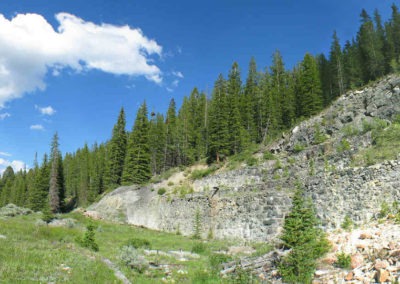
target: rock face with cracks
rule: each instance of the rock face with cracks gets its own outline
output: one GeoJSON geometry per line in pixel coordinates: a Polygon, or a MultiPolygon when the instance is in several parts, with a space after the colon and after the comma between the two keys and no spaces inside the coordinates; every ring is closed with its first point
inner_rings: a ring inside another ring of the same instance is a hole
{"type": "Polygon", "coordinates": [[[354,224],[364,224],[379,213],[382,202],[391,203],[400,198],[400,160],[387,161],[367,167],[351,167],[353,154],[373,144],[372,132],[364,127],[377,121],[385,126],[389,126],[400,112],[400,76],[391,75],[360,91],[351,91],[337,99],[330,107],[319,114],[301,123],[264,151],[274,153],[276,160],[264,161],[260,160],[258,165],[214,174],[192,183],[193,193],[180,196],[171,194],[157,195],[157,184],[142,187],[134,186],[123,186],[108,194],[97,203],[88,208],[87,215],[146,227],[152,229],[181,233],[188,236],[193,234],[196,215],[200,216],[201,233],[204,238],[211,232],[215,238],[237,238],[249,240],[270,241],[276,238],[280,233],[284,218],[291,206],[291,198],[297,184],[302,184],[307,195],[313,199],[317,214],[326,230],[332,230],[340,227],[347,215],[354,224]]]}

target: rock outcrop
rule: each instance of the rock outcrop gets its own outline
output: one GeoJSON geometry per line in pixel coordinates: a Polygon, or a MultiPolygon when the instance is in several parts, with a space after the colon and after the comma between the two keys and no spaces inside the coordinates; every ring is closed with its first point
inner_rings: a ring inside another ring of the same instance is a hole
{"type": "Polygon", "coordinates": [[[341,97],[319,115],[301,123],[266,150],[275,153],[276,159],[271,161],[259,161],[258,165],[215,174],[196,181],[191,186],[196,190],[182,197],[171,194],[162,195],[157,194],[157,186],[149,185],[144,187],[130,186],[117,189],[89,208],[87,214],[101,218],[115,220],[149,228],[190,235],[194,233],[193,227],[196,214],[201,216],[201,230],[204,237],[211,232],[215,238],[237,238],[250,240],[273,241],[280,233],[284,217],[290,209],[293,189],[300,183],[315,203],[317,213],[326,229],[331,230],[339,228],[347,215],[355,224],[362,224],[374,217],[378,213],[383,202],[390,203],[400,198],[400,160],[387,161],[367,167],[356,167],[350,166],[355,154],[373,143],[371,131],[364,126],[378,122],[384,126],[390,125],[400,112],[400,77],[391,75],[361,91],[352,91],[341,97]]]}

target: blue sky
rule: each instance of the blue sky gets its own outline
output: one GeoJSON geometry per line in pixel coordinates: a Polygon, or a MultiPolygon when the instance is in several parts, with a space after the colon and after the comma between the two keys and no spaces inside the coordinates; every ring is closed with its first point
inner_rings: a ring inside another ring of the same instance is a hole
{"type": "Polygon", "coordinates": [[[271,55],[277,49],[281,50],[287,69],[301,60],[307,51],[313,54],[329,52],[333,30],[336,30],[342,42],[355,36],[360,22],[359,14],[364,7],[371,16],[376,7],[386,21],[390,16],[392,1],[352,0],[341,1],[309,0],[305,1],[273,0],[169,1],[103,0],[74,1],[14,0],[0,2],[0,173],[8,164],[18,169],[25,163],[31,167],[36,151],[40,159],[48,151],[53,134],[58,131],[60,139],[60,147],[63,153],[74,151],[86,143],[103,142],[109,139],[120,108],[124,107],[127,114],[127,128],[131,129],[138,106],[145,100],[150,110],[165,112],[171,98],[175,98],[179,106],[183,96],[189,95],[194,86],[209,93],[219,73],[227,74],[233,62],[238,61],[245,81],[249,59],[254,56],[260,70],[264,70],[271,62],[271,55]]]}

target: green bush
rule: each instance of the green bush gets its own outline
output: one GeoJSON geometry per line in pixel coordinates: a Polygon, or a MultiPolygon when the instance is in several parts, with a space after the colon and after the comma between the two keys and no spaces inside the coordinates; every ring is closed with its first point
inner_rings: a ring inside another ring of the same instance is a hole
{"type": "Polygon", "coordinates": [[[266,160],[274,160],[276,158],[275,155],[268,151],[267,151],[263,153],[263,159],[266,160]]]}
{"type": "Polygon", "coordinates": [[[95,229],[97,228],[92,222],[88,224],[86,228],[86,231],[83,238],[79,238],[79,237],[76,239],[79,244],[83,247],[88,248],[94,251],[99,251],[99,247],[95,239],[95,229]]]}
{"type": "Polygon", "coordinates": [[[350,143],[345,139],[343,138],[340,142],[340,143],[337,148],[337,151],[340,153],[344,153],[342,152],[349,151],[351,148],[350,143]]]}
{"type": "Polygon", "coordinates": [[[191,252],[199,254],[203,253],[207,251],[207,246],[206,244],[201,242],[199,242],[195,243],[192,247],[191,252]]]}
{"type": "Polygon", "coordinates": [[[148,240],[140,238],[132,238],[127,241],[125,246],[130,246],[136,249],[141,248],[151,249],[151,244],[148,240]]]}
{"type": "Polygon", "coordinates": [[[140,273],[142,273],[149,267],[149,263],[147,261],[144,257],[144,256],[140,255],[136,248],[135,248],[131,246],[123,246],[120,251],[119,258],[124,265],[130,268],[135,270],[140,273]]]}
{"type": "Polygon", "coordinates": [[[337,259],[334,265],[339,268],[348,269],[351,267],[351,256],[343,252],[336,254],[337,259]]]}
{"type": "Polygon", "coordinates": [[[160,188],[160,190],[159,188],[157,192],[158,194],[159,195],[164,195],[166,191],[166,189],[164,188],[160,188]]]}
{"type": "Polygon", "coordinates": [[[208,167],[205,169],[194,170],[191,174],[190,178],[193,180],[195,180],[203,178],[215,172],[218,168],[218,167],[214,165],[209,167],[208,167]]]}
{"type": "Polygon", "coordinates": [[[296,153],[298,153],[304,150],[305,149],[305,145],[297,143],[296,143],[293,148],[293,152],[296,153]]]}
{"type": "Polygon", "coordinates": [[[341,228],[347,231],[352,229],[353,227],[353,222],[351,218],[347,215],[346,215],[342,224],[341,223],[341,228]]]}
{"type": "Polygon", "coordinates": [[[214,253],[209,256],[209,262],[211,270],[216,273],[220,273],[218,272],[223,268],[222,265],[222,264],[230,261],[231,259],[231,257],[225,254],[220,254],[214,253]]]}
{"type": "Polygon", "coordinates": [[[253,156],[249,157],[246,159],[246,164],[249,166],[254,166],[258,164],[258,162],[257,158],[256,158],[253,156]]]}
{"type": "Polygon", "coordinates": [[[327,140],[327,136],[321,131],[319,125],[314,125],[315,130],[314,135],[314,139],[313,141],[314,145],[320,144],[326,141],[327,140]]]}

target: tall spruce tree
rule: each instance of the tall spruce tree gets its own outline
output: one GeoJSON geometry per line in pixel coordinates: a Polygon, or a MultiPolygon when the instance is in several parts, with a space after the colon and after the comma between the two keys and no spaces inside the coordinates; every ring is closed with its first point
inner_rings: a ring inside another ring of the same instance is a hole
{"type": "Polygon", "coordinates": [[[177,128],[176,105],[175,100],[172,98],[170,101],[168,109],[165,123],[166,127],[165,141],[164,150],[164,171],[168,169],[179,165],[180,163],[179,143],[178,142],[177,128]]]}
{"type": "Polygon", "coordinates": [[[123,183],[129,183],[142,184],[146,182],[150,179],[151,175],[150,160],[151,160],[149,144],[149,127],[147,107],[145,101],[140,107],[137,113],[134,125],[131,133],[129,137],[127,150],[124,168],[122,178],[123,183]]]}
{"type": "Polygon", "coordinates": [[[230,154],[235,154],[241,151],[248,142],[249,138],[248,132],[246,132],[244,128],[240,111],[240,99],[242,95],[241,92],[241,80],[239,67],[237,62],[234,62],[228,76],[227,87],[227,101],[229,108],[229,118],[228,123],[230,138],[229,137],[230,145],[230,154]]]}
{"type": "Polygon", "coordinates": [[[316,61],[314,57],[311,54],[307,53],[304,58],[301,64],[300,75],[298,83],[299,84],[298,89],[297,97],[298,113],[299,117],[309,117],[315,114],[322,109],[322,93],[321,86],[320,77],[316,61]]]}
{"type": "Polygon", "coordinates": [[[333,40],[331,46],[329,59],[332,77],[331,76],[332,88],[332,96],[328,100],[331,101],[338,96],[344,93],[345,91],[344,81],[343,60],[342,50],[340,44],[336,31],[335,30],[332,38],[333,40]]]}
{"type": "Polygon", "coordinates": [[[357,37],[357,39],[360,51],[361,61],[363,69],[363,79],[365,83],[371,80],[374,80],[380,76],[382,76],[384,72],[384,59],[382,51],[383,44],[376,31],[372,19],[368,14],[363,8],[361,15],[361,19],[362,23],[359,31],[357,37]]]}
{"type": "Polygon", "coordinates": [[[65,194],[64,193],[64,179],[63,172],[62,157],[61,153],[59,149],[58,135],[59,134],[55,133],[51,145],[51,154],[50,159],[51,167],[50,171],[49,192],[49,203],[50,209],[52,213],[58,213],[62,211],[63,207],[65,194]]]}
{"type": "Polygon", "coordinates": [[[230,151],[230,147],[229,118],[229,112],[230,112],[228,103],[226,87],[226,82],[221,73],[214,86],[208,114],[209,119],[208,136],[209,140],[208,153],[208,161],[210,162],[214,161],[219,162],[225,159],[229,155],[230,151]]]}
{"type": "Polygon", "coordinates": [[[122,172],[124,167],[124,163],[126,152],[127,138],[126,129],[125,131],[126,124],[125,113],[123,108],[121,108],[118,118],[117,122],[114,126],[112,133],[112,137],[108,145],[107,161],[106,170],[106,183],[108,188],[112,187],[111,188],[121,184],[121,180],[122,172]]]}

